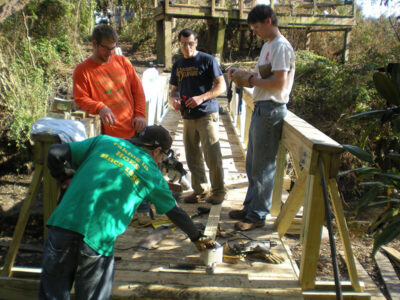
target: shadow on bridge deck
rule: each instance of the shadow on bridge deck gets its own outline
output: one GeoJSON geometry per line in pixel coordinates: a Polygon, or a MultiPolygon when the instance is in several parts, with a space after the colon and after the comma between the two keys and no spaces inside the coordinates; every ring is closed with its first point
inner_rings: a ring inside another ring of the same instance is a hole
{"type": "MultiPolygon", "coordinates": [[[[144,251],[134,251],[136,247],[142,239],[153,231],[152,227],[140,228],[134,226],[136,222],[122,235],[117,240],[115,256],[121,258],[116,261],[113,299],[149,298],[166,299],[302,299],[301,292],[296,273],[293,268],[291,258],[273,227],[273,221],[269,221],[265,227],[246,233],[247,238],[262,240],[271,239],[279,244],[272,250],[286,259],[281,264],[241,261],[236,264],[220,263],[211,275],[206,270],[195,248],[181,231],[177,230],[159,242],[156,249],[144,251]],[[192,270],[187,270],[180,268],[184,266],[192,270]]],[[[223,202],[220,215],[220,225],[224,231],[233,231],[234,221],[229,219],[228,214],[230,209],[240,208],[247,189],[247,179],[245,171],[245,160],[241,146],[233,128],[228,115],[220,115],[220,138],[225,174],[225,180],[228,191],[228,199],[223,202]]],[[[177,112],[169,111],[161,124],[171,131],[174,139],[172,148],[180,155],[180,160],[185,166],[186,162],[182,139],[183,127],[182,120],[177,112]]],[[[188,204],[180,203],[181,207],[190,214],[195,213],[198,206],[209,207],[209,204],[200,202],[199,204],[188,204]]],[[[195,222],[207,223],[207,216],[196,218],[195,222]]],[[[227,239],[218,238],[219,243],[224,243],[227,239]]],[[[245,241],[245,236],[238,236],[245,241]]]]}

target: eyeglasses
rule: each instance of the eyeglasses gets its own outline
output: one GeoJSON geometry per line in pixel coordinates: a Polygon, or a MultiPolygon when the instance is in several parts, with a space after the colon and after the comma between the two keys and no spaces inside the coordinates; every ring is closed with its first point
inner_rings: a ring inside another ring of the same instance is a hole
{"type": "Polygon", "coordinates": [[[107,50],[112,51],[117,47],[117,43],[114,47],[108,47],[99,43],[98,45],[103,48],[107,50]]]}
{"type": "Polygon", "coordinates": [[[192,48],[193,47],[197,44],[196,43],[195,41],[192,41],[188,42],[179,42],[179,45],[182,47],[184,47],[188,45],[188,46],[192,48]]]}
{"type": "Polygon", "coordinates": [[[171,149],[170,149],[166,151],[161,150],[161,152],[167,156],[168,157],[169,157],[173,154],[173,150],[171,149]]]}

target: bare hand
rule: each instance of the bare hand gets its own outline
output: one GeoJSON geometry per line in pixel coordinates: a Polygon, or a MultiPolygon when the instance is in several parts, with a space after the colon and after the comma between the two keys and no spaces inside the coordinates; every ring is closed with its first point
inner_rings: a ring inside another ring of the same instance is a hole
{"type": "Polygon", "coordinates": [[[132,123],[133,129],[134,127],[137,132],[141,132],[147,125],[147,123],[145,119],[141,117],[136,117],[132,120],[132,123]]]}
{"type": "Polygon", "coordinates": [[[170,103],[175,110],[179,110],[181,109],[180,98],[176,97],[172,97],[171,99],[170,97],[170,103]]]}
{"type": "Polygon", "coordinates": [[[246,87],[252,87],[252,85],[250,83],[250,79],[255,75],[251,73],[243,70],[237,69],[231,75],[231,77],[235,84],[237,88],[246,87]]]}
{"type": "Polygon", "coordinates": [[[233,73],[238,69],[234,68],[230,68],[228,71],[227,75],[230,80],[232,80],[232,77],[233,73]]]}
{"type": "Polygon", "coordinates": [[[197,107],[199,105],[203,102],[203,99],[199,96],[195,96],[193,97],[192,97],[187,100],[186,100],[185,104],[187,108],[192,108],[190,109],[197,107]]]}
{"type": "Polygon", "coordinates": [[[115,116],[112,111],[111,109],[106,106],[99,111],[99,114],[102,121],[105,125],[112,126],[113,126],[116,124],[116,120],[115,116]]]}

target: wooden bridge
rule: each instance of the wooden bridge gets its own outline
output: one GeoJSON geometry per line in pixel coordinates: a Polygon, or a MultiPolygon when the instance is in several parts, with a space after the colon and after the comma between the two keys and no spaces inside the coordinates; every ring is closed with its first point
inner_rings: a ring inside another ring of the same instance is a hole
{"type": "MultiPolygon", "coordinates": [[[[228,197],[221,205],[212,205],[209,217],[199,217],[196,221],[206,225],[205,233],[222,243],[232,240],[269,240],[277,242],[272,251],[283,258],[283,262],[279,264],[251,261],[240,261],[234,264],[225,261],[211,270],[205,267],[196,250],[181,231],[171,232],[151,250],[139,251],[137,247],[142,239],[154,231],[152,227],[130,226],[126,232],[117,239],[115,254],[116,258],[115,279],[112,294],[113,299],[151,298],[164,299],[335,299],[334,282],[317,282],[316,277],[324,215],[323,190],[320,179],[325,179],[344,251],[350,282],[341,282],[344,299],[371,299],[358,278],[346,224],[335,178],[338,171],[338,156],[343,150],[339,144],[292,113],[288,114],[284,122],[282,139],[279,148],[276,177],[273,196],[272,218],[264,228],[259,228],[241,235],[233,230],[234,221],[227,216],[230,209],[241,208],[248,184],[245,171],[245,148],[252,107],[251,90],[245,88],[241,102],[236,91],[229,105],[230,113],[221,115],[220,122],[221,145],[228,197]],[[294,261],[289,248],[281,238],[289,231],[293,232],[293,224],[301,228],[296,232],[301,234],[302,252],[300,267],[294,261]],[[297,179],[290,193],[284,187],[285,170],[289,156],[294,167],[297,179]],[[301,206],[304,206],[302,219],[296,216],[301,206]],[[241,105],[241,114],[237,114],[241,105]]],[[[14,262],[30,211],[30,207],[41,180],[46,185],[44,201],[45,222],[56,202],[58,190],[47,171],[45,155],[49,145],[57,141],[52,137],[37,141],[35,161],[35,172],[30,189],[21,211],[10,248],[0,275],[0,298],[13,299],[35,299],[38,291],[40,268],[14,267],[14,262]]],[[[178,113],[167,109],[167,89],[160,88],[158,93],[148,106],[149,122],[162,124],[171,131],[174,139],[172,149],[181,154],[180,159],[185,164],[182,135],[184,126],[178,113]]],[[[181,203],[182,207],[190,214],[194,213],[198,206],[211,207],[207,203],[193,204],[181,203]]],[[[91,120],[87,125],[95,133],[94,124],[91,120]]],[[[220,98],[221,105],[228,105],[225,98],[220,98]]]]}
{"type": "MultiPolygon", "coordinates": [[[[158,62],[165,65],[167,69],[172,67],[172,21],[174,18],[197,19],[203,19],[207,20],[208,30],[209,36],[206,44],[212,54],[222,56],[225,39],[225,30],[229,22],[235,22],[239,25],[246,25],[241,27],[241,31],[248,31],[246,20],[251,8],[257,4],[257,0],[238,0],[234,1],[216,0],[197,1],[191,0],[178,0],[176,1],[155,1],[154,14],[157,26],[157,54],[158,62]]],[[[348,53],[347,47],[350,40],[350,32],[355,23],[355,1],[351,0],[335,0],[331,1],[313,0],[280,0],[277,4],[272,1],[271,5],[277,14],[279,27],[282,28],[307,29],[305,45],[309,49],[311,32],[329,31],[340,31],[344,32],[343,56],[343,61],[347,61],[348,53]]],[[[242,35],[244,39],[247,35],[242,35]]]]}

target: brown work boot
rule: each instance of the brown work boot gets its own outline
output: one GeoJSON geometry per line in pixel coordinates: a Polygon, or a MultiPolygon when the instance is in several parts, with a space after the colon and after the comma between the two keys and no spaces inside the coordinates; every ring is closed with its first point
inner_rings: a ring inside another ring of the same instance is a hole
{"type": "Polygon", "coordinates": [[[248,219],[244,219],[243,221],[236,222],[234,226],[235,230],[240,231],[246,231],[251,230],[255,228],[263,227],[265,225],[265,221],[264,220],[252,221],[248,219]]]}
{"type": "Polygon", "coordinates": [[[152,221],[152,220],[151,216],[149,212],[138,212],[137,214],[138,220],[138,224],[141,225],[150,225],[152,221]]]}
{"type": "Polygon", "coordinates": [[[206,195],[206,193],[201,194],[197,194],[193,193],[183,198],[184,203],[198,203],[200,199],[203,199],[206,195]]]}
{"type": "Polygon", "coordinates": [[[247,211],[243,209],[241,210],[232,210],[229,212],[229,216],[231,219],[240,220],[244,220],[246,218],[247,212],[247,211]]]}
{"type": "Polygon", "coordinates": [[[215,205],[218,204],[222,203],[225,199],[226,198],[226,194],[213,194],[213,193],[204,200],[207,202],[215,205]]]}

